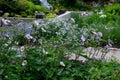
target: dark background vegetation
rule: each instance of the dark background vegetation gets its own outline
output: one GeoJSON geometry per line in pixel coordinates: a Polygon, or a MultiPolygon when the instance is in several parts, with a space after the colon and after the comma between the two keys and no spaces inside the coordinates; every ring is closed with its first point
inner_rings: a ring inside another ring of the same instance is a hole
{"type": "MultiPolygon", "coordinates": [[[[5,12],[6,13],[9,13],[9,16],[13,17],[14,16],[18,17],[17,16],[27,17],[29,14],[29,16],[33,16],[35,12],[36,11],[40,11],[46,13],[47,11],[46,9],[42,7],[40,1],[38,0],[0,0],[0,16],[3,16],[5,12]]],[[[120,2],[120,0],[113,1],[109,0],[48,0],[49,3],[52,4],[53,8],[54,8],[53,10],[57,9],[57,11],[62,10],[60,9],[69,10],[78,10],[76,11],[82,10],[86,11],[87,9],[87,11],[95,9],[94,8],[94,4],[92,3],[98,4],[98,6],[102,8],[103,6],[104,5],[110,3],[120,2]]]]}

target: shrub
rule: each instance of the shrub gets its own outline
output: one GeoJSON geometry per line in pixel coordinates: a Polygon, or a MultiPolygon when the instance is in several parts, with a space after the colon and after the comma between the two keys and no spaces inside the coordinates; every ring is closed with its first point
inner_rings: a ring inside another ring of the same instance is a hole
{"type": "Polygon", "coordinates": [[[32,2],[36,5],[40,5],[40,0],[27,0],[32,2]]]}
{"type": "Polygon", "coordinates": [[[29,14],[32,15],[34,15],[35,11],[39,11],[46,12],[48,11],[44,8],[40,6],[36,5],[35,5],[31,2],[24,0],[23,1],[19,0],[18,3],[18,4],[22,4],[20,5],[25,7],[25,10],[29,10],[29,14]],[[24,2],[24,3],[23,4],[23,2],[24,2]]]}
{"type": "MultiPolygon", "coordinates": [[[[81,48],[82,43],[93,42],[90,46],[92,45],[96,45],[99,40],[101,39],[100,35],[98,31],[103,31],[101,30],[100,30],[102,25],[102,29],[107,32],[108,31],[103,29],[105,29],[103,24],[108,24],[109,20],[104,23],[102,23],[103,19],[107,19],[108,18],[96,19],[96,17],[101,15],[95,15],[95,14],[90,17],[91,16],[89,14],[88,19],[84,16],[83,22],[89,22],[89,24],[85,23],[86,24],[82,24],[82,27],[78,27],[75,23],[74,19],[73,18],[67,19],[60,19],[56,18],[56,19],[42,20],[35,21],[34,26],[33,32],[30,32],[32,33],[26,35],[23,29],[20,29],[17,26],[15,27],[19,29],[12,29],[18,32],[12,37],[9,36],[11,35],[6,35],[7,32],[5,31],[6,27],[1,27],[0,32],[1,35],[0,38],[0,79],[7,80],[80,80],[102,80],[110,80],[108,79],[115,80],[119,80],[120,76],[120,67],[119,69],[120,64],[117,62],[113,60],[113,61],[108,62],[103,59],[104,60],[92,59],[94,58],[89,58],[85,55],[81,55],[84,54],[83,49],[84,48],[81,48]],[[69,56],[68,57],[67,59],[66,55],[72,55],[70,54],[75,54],[78,56],[74,59],[69,61],[69,56]],[[88,59],[84,63],[83,61],[79,61],[76,59],[80,56],[82,56],[88,59]],[[97,20],[98,24],[90,21],[89,19],[93,19],[91,17],[92,17],[97,20]]],[[[110,21],[109,26],[112,25],[110,21]]]]}
{"type": "MultiPolygon", "coordinates": [[[[115,43],[119,43],[120,39],[119,41],[119,36],[117,35],[119,32],[119,23],[118,23],[120,19],[120,17],[118,15],[106,14],[103,12],[101,15],[98,11],[96,15],[96,13],[92,13],[91,15],[83,16],[80,15],[82,14],[78,15],[74,15],[76,23],[76,25],[77,23],[79,28],[84,28],[85,26],[88,30],[88,32],[91,31],[89,32],[95,31],[102,32],[103,36],[103,37],[100,38],[103,40],[99,41],[102,46],[103,46],[110,43],[114,44],[115,43]],[[101,16],[105,16],[106,17],[101,17],[101,16]]],[[[92,42],[90,38],[90,42],[88,43],[92,42]]],[[[87,34],[90,35],[90,33],[87,34]]],[[[92,45],[94,43],[93,41],[92,45]]]]}
{"type": "Polygon", "coordinates": [[[116,0],[117,3],[120,3],[120,0],[116,0]]]}
{"type": "Polygon", "coordinates": [[[20,13],[22,17],[27,17],[27,14],[24,12],[22,12],[20,13]]]}
{"type": "Polygon", "coordinates": [[[115,15],[120,15],[120,5],[118,4],[114,4],[110,6],[108,6],[105,8],[105,12],[108,13],[115,15]]]}
{"type": "MultiPolygon", "coordinates": [[[[7,49],[9,48],[5,46],[0,47],[2,49],[0,52],[0,57],[1,55],[0,62],[1,67],[0,65],[1,70],[0,79],[5,79],[9,80],[13,79],[30,80],[41,80],[39,79],[46,80],[67,80],[75,80],[82,79],[80,80],[86,79],[84,80],[91,79],[99,79],[97,80],[104,79],[102,80],[108,79],[106,80],[110,79],[114,80],[115,79],[119,79],[120,75],[119,73],[120,71],[119,67],[120,65],[119,63],[112,61],[113,62],[109,62],[98,60],[91,60],[84,62],[72,60],[69,60],[63,57],[65,56],[61,53],[57,53],[60,51],[60,52],[64,49],[56,48],[51,49],[49,44],[47,48],[43,48],[42,46],[36,47],[28,46],[30,47],[25,47],[25,49],[24,51],[20,51],[20,47],[11,48],[7,49]],[[48,54],[44,54],[47,52],[48,52],[48,54]]],[[[4,43],[0,41],[1,46],[4,43]]]]}
{"type": "Polygon", "coordinates": [[[29,15],[34,15],[35,11],[38,11],[47,12],[47,10],[41,6],[35,5],[31,2],[27,0],[21,0],[13,1],[9,1],[1,0],[0,3],[1,7],[0,5],[0,10],[4,11],[2,12],[7,12],[11,14],[12,13],[13,13],[27,17],[25,16],[29,15]]]}
{"type": "Polygon", "coordinates": [[[59,3],[62,4],[67,7],[74,6],[75,5],[77,0],[59,0],[59,3]]]}

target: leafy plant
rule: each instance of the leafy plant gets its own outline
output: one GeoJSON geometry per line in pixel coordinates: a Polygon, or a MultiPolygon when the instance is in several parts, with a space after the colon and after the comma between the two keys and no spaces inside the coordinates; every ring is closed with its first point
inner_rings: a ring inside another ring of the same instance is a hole
{"type": "Polygon", "coordinates": [[[17,14],[22,16],[25,17],[28,15],[34,15],[35,11],[38,11],[47,12],[47,10],[41,6],[40,5],[36,5],[33,3],[27,0],[22,0],[12,1],[6,0],[8,1],[2,0],[0,2],[1,7],[0,5],[0,11],[1,9],[4,13],[8,12],[6,13],[10,13],[9,17],[10,15],[11,17],[11,15],[13,16],[15,16],[11,14],[17,14]]]}
{"type": "Polygon", "coordinates": [[[110,6],[108,6],[105,8],[105,12],[108,13],[115,15],[120,15],[120,5],[118,4],[114,4],[110,6]]]}

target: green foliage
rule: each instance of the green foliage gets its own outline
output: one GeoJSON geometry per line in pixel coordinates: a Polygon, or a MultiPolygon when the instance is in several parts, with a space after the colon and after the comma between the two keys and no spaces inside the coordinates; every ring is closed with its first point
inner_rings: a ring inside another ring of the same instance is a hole
{"type": "Polygon", "coordinates": [[[111,40],[116,43],[120,41],[119,31],[120,29],[120,17],[117,15],[106,14],[103,12],[98,12],[90,14],[81,12],[78,16],[78,14],[73,16],[75,18],[63,19],[57,19],[59,18],[44,20],[35,20],[33,28],[31,33],[26,35],[23,29],[17,29],[16,25],[15,29],[11,30],[6,27],[1,27],[0,30],[0,79],[5,80],[111,80],[119,80],[120,76],[120,67],[119,69],[120,64],[117,62],[113,60],[108,62],[103,59],[104,60],[93,59],[95,58],[90,58],[86,56],[85,55],[83,51],[83,46],[87,47],[89,46],[98,47],[103,44],[105,45],[111,43],[110,40],[111,40]],[[84,63],[83,61],[79,61],[76,59],[80,56],[82,56],[88,59],[84,63]],[[69,60],[69,56],[66,55],[70,55],[74,53],[77,57],[73,60],[69,60]],[[6,35],[8,31],[13,32],[11,33],[15,32],[13,36],[6,35]]]}
{"type": "Polygon", "coordinates": [[[74,8],[75,3],[76,5],[77,0],[59,0],[60,3],[67,7],[73,6],[74,8]]]}
{"type": "Polygon", "coordinates": [[[22,12],[20,13],[22,17],[27,17],[27,14],[24,12],[22,12]]]}
{"type": "Polygon", "coordinates": [[[116,3],[120,3],[120,0],[116,0],[116,3]]]}
{"type": "Polygon", "coordinates": [[[108,6],[105,8],[105,12],[111,14],[116,15],[120,15],[120,4],[114,4],[110,6],[108,6]]]}
{"type": "Polygon", "coordinates": [[[35,11],[40,11],[44,12],[48,11],[44,8],[40,6],[36,5],[35,5],[31,2],[24,0],[19,0],[18,3],[19,5],[20,3],[20,5],[25,7],[25,10],[28,10],[28,14],[33,15],[34,15],[35,11]],[[23,4],[23,2],[24,2],[24,3],[23,4]]]}
{"type": "MultiPolygon", "coordinates": [[[[61,9],[65,8],[65,9],[70,10],[91,10],[92,8],[92,6],[85,3],[81,0],[59,0],[53,3],[53,4],[55,8],[59,8],[58,7],[61,9]],[[61,7],[62,7],[63,8],[61,8],[61,7]]],[[[51,2],[52,4],[52,1],[51,2]]]]}
{"type": "Polygon", "coordinates": [[[28,15],[34,15],[35,11],[38,11],[47,12],[47,10],[41,6],[37,5],[35,5],[31,2],[27,0],[21,0],[13,1],[9,1],[1,0],[0,3],[0,10],[4,11],[2,12],[7,12],[11,14],[8,16],[15,16],[12,14],[17,14],[22,16],[25,17],[28,15]]]}
{"type": "MultiPolygon", "coordinates": [[[[96,46],[106,34],[106,36],[109,36],[109,31],[111,34],[111,29],[109,30],[105,30],[105,25],[109,26],[109,28],[115,25],[115,29],[113,29],[112,31],[115,32],[114,30],[117,32],[119,24],[119,18],[111,17],[109,16],[100,18],[101,14],[97,14],[93,13],[95,14],[84,16],[79,16],[75,15],[75,22],[73,18],[67,19],[60,19],[56,18],[56,19],[43,20],[39,20],[35,22],[34,21],[34,26],[33,30],[34,31],[29,34],[26,35],[23,29],[22,30],[14,29],[17,33],[14,32],[13,38],[8,35],[6,37],[6,33],[5,28],[7,27],[1,27],[0,32],[1,36],[0,37],[0,79],[7,80],[80,80],[111,80],[119,80],[120,76],[120,67],[119,69],[120,64],[115,61],[106,62],[105,60],[98,60],[93,58],[89,58],[86,56],[81,55],[84,54],[82,50],[81,46],[87,45],[91,46],[95,45],[96,46]],[[72,55],[70,54],[75,54],[78,56],[73,60],[69,60],[69,57],[66,57],[66,55],[72,55]],[[80,56],[82,56],[88,59],[88,60],[84,62],[76,60],[78,59],[76,58],[80,56]],[[101,31],[103,34],[103,36],[100,36],[100,34],[97,34],[101,31]],[[84,36],[85,40],[85,41],[81,39],[81,36],[84,36]],[[74,23],[78,23],[81,25],[77,25],[74,23]],[[81,21],[79,22],[79,18],[81,21]]],[[[109,38],[107,37],[106,41],[109,38]]],[[[116,35],[115,33],[114,39],[116,35]]]]}
{"type": "Polygon", "coordinates": [[[17,35],[13,37],[15,39],[13,40],[19,43],[18,45],[22,45],[21,46],[26,44],[27,42],[27,40],[24,35],[20,34],[21,35],[17,35]]]}
{"type": "Polygon", "coordinates": [[[78,8],[76,9],[84,11],[87,10],[92,10],[93,7],[92,6],[85,3],[79,0],[77,0],[77,2],[75,4],[73,8],[78,8]]]}
{"type": "Polygon", "coordinates": [[[7,42],[0,41],[0,44],[3,45],[1,48],[0,53],[0,67],[1,71],[0,76],[1,79],[9,80],[13,79],[18,80],[55,80],[79,80],[77,79],[85,80],[90,79],[90,80],[94,79],[101,80],[101,79],[106,80],[110,79],[114,80],[118,80],[120,76],[120,70],[119,68],[120,64],[116,62],[112,61],[113,62],[109,62],[98,60],[90,60],[85,62],[77,61],[73,60],[71,61],[63,57],[65,55],[60,52],[63,51],[63,48],[52,48],[52,50],[50,45],[46,45],[46,49],[45,47],[44,49],[45,45],[41,46],[33,46],[25,47],[25,49],[24,51],[20,51],[19,52],[20,48],[19,46],[14,48],[9,48],[9,50],[7,46],[4,46],[4,42],[5,43],[7,42]],[[65,66],[64,66],[59,63],[63,62],[65,66]],[[45,54],[45,52],[48,52],[48,54],[45,54]]]}
{"type": "Polygon", "coordinates": [[[56,16],[56,14],[52,13],[48,13],[46,16],[46,18],[55,18],[56,16]]]}
{"type": "Polygon", "coordinates": [[[33,2],[34,4],[39,5],[40,4],[40,0],[27,0],[33,2]]]}
{"type": "MultiPolygon", "coordinates": [[[[76,23],[76,25],[77,23],[79,28],[83,28],[85,27],[89,30],[87,31],[91,31],[87,34],[90,35],[90,32],[94,31],[97,32],[102,32],[103,36],[102,39],[102,43],[100,40],[101,44],[100,42],[101,45],[106,45],[108,42],[108,44],[110,43],[114,44],[115,43],[119,43],[120,40],[118,35],[116,34],[119,34],[119,26],[120,28],[119,23],[120,17],[118,15],[106,14],[103,12],[103,14],[102,11],[95,13],[90,14],[92,15],[83,16],[76,14],[78,15],[74,15],[76,23]]],[[[90,42],[88,43],[92,42],[90,38],[90,42]]],[[[92,45],[94,43],[93,41],[92,45]]]]}

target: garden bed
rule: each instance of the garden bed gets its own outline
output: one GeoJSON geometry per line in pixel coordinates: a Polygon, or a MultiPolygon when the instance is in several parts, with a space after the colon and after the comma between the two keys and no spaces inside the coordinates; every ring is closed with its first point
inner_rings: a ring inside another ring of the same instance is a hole
{"type": "MultiPolygon", "coordinates": [[[[93,14],[89,15],[85,13],[87,12],[81,12],[78,16],[77,18],[75,14],[73,18],[69,17],[72,16],[70,13],[66,14],[59,18],[50,19],[46,20],[38,19],[40,20],[35,20],[29,23],[24,22],[20,22],[19,24],[9,27],[1,27],[0,49],[0,57],[1,55],[0,62],[0,66],[2,70],[1,71],[0,78],[8,80],[15,79],[28,80],[26,79],[35,80],[65,80],[77,80],[79,79],[84,80],[91,79],[89,80],[96,79],[108,79],[106,80],[113,79],[119,79],[120,74],[119,65],[120,60],[119,57],[120,50],[116,48],[112,48],[111,44],[114,45],[112,42],[111,35],[109,38],[108,36],[110,32],[104,29],[109,29],[106,25],[109,25],[106,19],[107,18],[100,18],[101,15],[95,15],[93,14]],[[67,18],[62,18],[62,17],[67,16],[67,18]],[[101,29],[101,25],[102,27],[103,29],[101,29]]],[[[118,31],[118,27],[117,25],[117,29],[118,31]]],[[[118,39],[118,38],[116,40],[120,41],[118,39]]]]}

